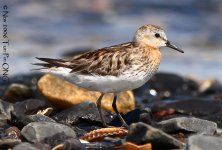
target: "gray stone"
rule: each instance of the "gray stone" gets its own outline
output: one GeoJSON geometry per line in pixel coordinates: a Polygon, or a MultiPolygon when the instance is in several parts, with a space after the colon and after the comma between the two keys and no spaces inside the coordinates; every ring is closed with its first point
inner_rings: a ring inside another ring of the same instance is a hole
{"type": "Polygon", "coordinates": [[[127,141],[138,144],[151,143],[152,143],[153,150],[154,149],[167,149],[180,148],[184,147],[184,143],[183,143],[179,141],[173,137],[167,134],[162,131],[147,124],[140,122],[138,123],[134,123],[130,125],[127,137],[126,136],[126,141],[127,141]]]}
{"type": "Polygon", "coordinates": [[[11,116],[10,112],[13,112],[14,110],[13,104],[10,103],[2,100],[0,98],[0,114],[1,114],[5,116],[9,119],[11,118],[11,116]]]}
{"type": "Polygon", "coordinates": [[[198,135],[193,135],[195,136],[190,136],[187,141],[187,144],[185,149],[188,150],[221,150],[222,148],[222,138],[214,137],[210,136],[198,135]]]}
{"type": "Polygon", "coordinates": [[[162,126],[162,130],[165,132],[170,133],[174,132],[174,133],[178,131],[184,130],[185,131],[199,133],[204,133],[209,135],[213,135],[216,131],[217,127],[217,124],[211,121],[200,119],[193,117],[190,118],[186,117],[181,117],[179,118],[174,118],[159,122],[158,124],[162,126]]]}
{"type": "Polygon", "coordinates": [[[39,143],[44,143],[48,144],[52,146],[55,146],[62,143],[66,140],[74,138],[75,140],[76,138],[76,133],[69,127],[65,125],[57,123],[51,122],[32,122],[27,125],[22,129],[21,134],[30,142],[36,143],[41,142],[39,143]]]}
{"type": "Polygon", "coordinates": [[[39,110],[47,107],[47,105],[45,101],[37,99],[29,99],[24,101],[18,102],[17,102],[13,105],[14,107],[14,109],[16,116],[21,116],[35,113],[39,110]]]}
{"type": "MultiPolygon", "coordinates": [[[[70,124],[70,125],[74,124],[78,124],[80,119],[80,118],[84,118],[84,119],[89,121],[89,120],[93,122],[101,122],[98,111],[94,102],[86,101],[79,104],[65,110],[59,113],[52,117],[52,118],[58,122],[65,124],[70,124]]],[[[109,122],[108,116],[106,111],[103,111],[103,114],[106,120],[106,122],[109,122]]]]}
{"type": "Polygon", "coordinates": [[[26,125],[32,122],[56,122],[56,121],[47,116],[39,114],[34,114],[36,115],[29,115],[25,116],[21,119],[23,124],[26,125]]]}

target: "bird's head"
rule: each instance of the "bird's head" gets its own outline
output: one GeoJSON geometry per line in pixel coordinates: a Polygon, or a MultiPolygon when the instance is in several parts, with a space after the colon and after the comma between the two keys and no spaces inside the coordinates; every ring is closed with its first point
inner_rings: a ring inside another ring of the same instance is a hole
{"type": "Polygon", "coordinates": [[[184,52],[176,46],[172,44],[168,41],[165,33],[163,29],[157,26],[153,25],[145,25],[141,27],[136,31],[133,41],[137,44],[143,46],[149,46],[158,49],[161,47],[166,46],[178,51],[182,53],[184,52]]]}

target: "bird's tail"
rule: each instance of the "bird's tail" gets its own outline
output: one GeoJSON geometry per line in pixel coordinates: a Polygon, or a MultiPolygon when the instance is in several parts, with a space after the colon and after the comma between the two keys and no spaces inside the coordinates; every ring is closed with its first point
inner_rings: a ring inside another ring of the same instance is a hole
{"type": "Polygon", "coordinates": [[[41,58],[37,57],[35,58],[39,60],[44,62],[40,63],[33,63],[32,65],[40,66],[43,68],[31,69],[34,71],[41,71],[46,72],[46,71],[51,69],[55,70],[56,68],[60,68],[60,67],[64,68],[68,68],[67,61],[66,61],[62,59],[58,59],[46,58],[41,58]]]}
{"type": "Polygon", "coordinates": [[[58,59],[46,58],[41,58],[37,57],[35,58],[44,62],[42,63],[34,63],[33,65],[41,66],[45,68],[58,67],[67,67],[66,61],[62,59],[58,59]]]}

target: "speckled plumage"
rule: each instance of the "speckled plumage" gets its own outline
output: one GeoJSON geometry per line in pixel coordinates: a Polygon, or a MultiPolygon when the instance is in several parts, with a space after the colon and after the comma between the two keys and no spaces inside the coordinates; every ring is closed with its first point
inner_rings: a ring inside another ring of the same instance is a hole
{"type": "MultiPolygon", "coordinates": [[[[164,32],[162,28],[154,25],[144,25],[137,30],[135,34],[132,42],[117,45],[103,48],[66,59],[37,58],[45,63],[34,64],[45,67],[39,70],[46,72],[53,73],[64,77],[68,80],[76,84],[81,87],[91,90],[95,91],[99,91],[103,93],[116,93],[137,88],[141,86],[149,80],[156,71],[160,63],[161,55],[159,48],[163,46],[167,46],[176,50],[183,52],[183,51],[179,49],[168,41],[164,32]]],[[[115,110],[117,113],[119,111],[115,110]]]]}

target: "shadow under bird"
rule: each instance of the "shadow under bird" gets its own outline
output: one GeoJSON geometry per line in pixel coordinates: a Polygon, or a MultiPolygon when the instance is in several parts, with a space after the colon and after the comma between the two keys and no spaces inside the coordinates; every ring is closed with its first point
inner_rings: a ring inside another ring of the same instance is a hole
{"type": "Polygon", "coordinates": [[[71,58],[63,59],[41,58],[36,58],[44,62],[33,64],[44,67],[37,70],[44,72],[46,72],[58,75],[63,77],[72,83],[92,91],[98,91],[102,93],[96,102],[99,114],[101,118],[103,125],[107,126],[102,114],[101,109],[101,103],[103,95],[107,93],[113,93],[114,95],[112,106],[115,112],[121,121],[123,126],[127,127],[126,123],[118,111],[116,106],[117,94],[124,91],[135,89],[141,86],[147,82],[153,75],[157,70],[160,63],[161,55],[159,48],[166,46],[173,49],[183,53],[183,51],[168,41],[163,29],[157,26],[153,25],[144,25],[137,30],[132,41],[130,42],[103,48],[90,52],[85,53],[71,58]]]}

